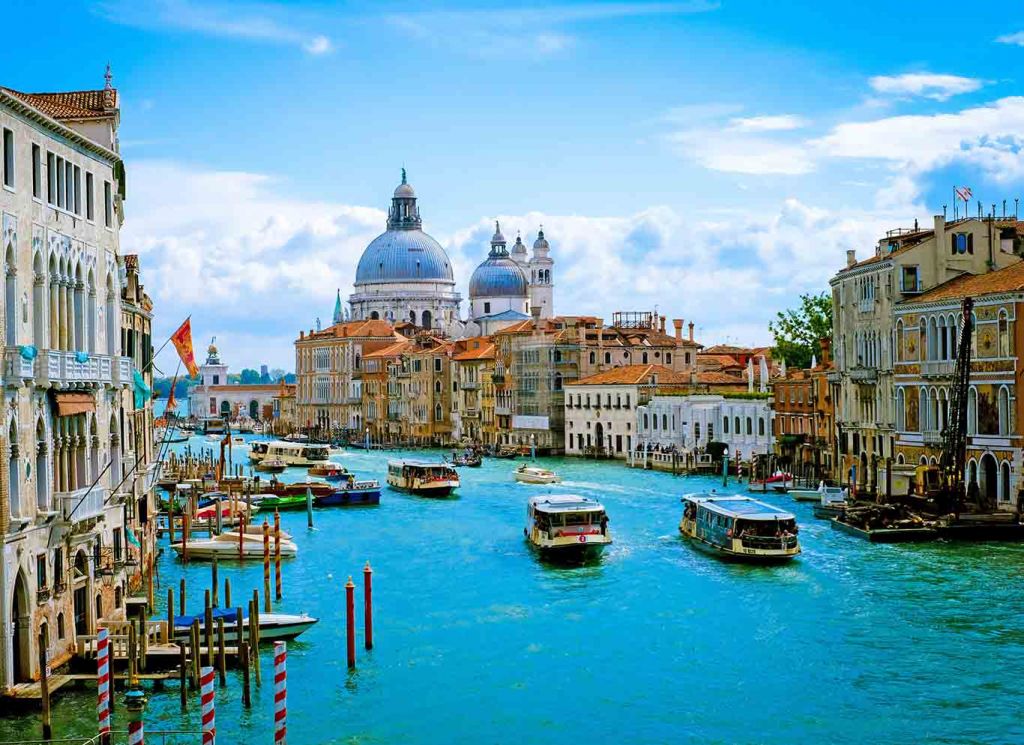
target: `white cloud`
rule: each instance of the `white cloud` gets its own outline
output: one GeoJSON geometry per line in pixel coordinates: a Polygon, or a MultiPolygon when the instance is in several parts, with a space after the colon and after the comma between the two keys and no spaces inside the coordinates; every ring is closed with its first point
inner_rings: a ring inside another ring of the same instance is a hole
{"type": "Polygon", "coordinates": [[[802,143],[792,143],[755,136],[746,131],[726,128],[700,127],[670,134],[667,139],[671,146],[678,152],[710,170],[753,175],[803,175],[814,170],[814,163],[802,143]]]}
{"type": "Polygon", "coordinates": [[[321,34],[307,33],[294,24],[295,10],[283,5],[242,3],[234,4],[180,0],[103,0],[93,8],[109,22],[153,30],[177,29],[211,36],[237,38],[296,46],[313,55],[324,54],[332,50],[331,39],[321,34]]]}
{"type": "MultiPolygon", "coordinates": [[[[294,354],[292,342],[300,330],[313,328],[317,315],[328,324],[337,287],[347,297],[362,250],[384,227],[385,213],[376,208],[294,199],[287,185],[261,174],[211,171],[172,162],[140,161],[128,163],[132,187],[121,244],[125,253],[140,253],[144,284],[154,300],[157,344],[190,314],[198,347],[215,334],[224,356],[235,369],[265,363],[292,369],[294,354]]],[[[556,312],[593,314],[609,319],[615,310],[651,309],[696,322],[702,341],[713,343],[727,335],[745,343],[769,342],[766,324],[776,310],[789,306],[800,291],[820,291],[844,259],[846,249],[870,246],[892,216],[829,212],[787,199],[774,214],[751,215],[746,211],[719,217],[697,217],[669,206],[657,206],[626,216],[551,215],[538,212],[498,216],[510,242],[518,229],[529,247],[542,223],[555,260],[556,312]],[[727,306],[720,303],[724,292],[731,298],[727,306]]],[[[471,272],[485,256],[494,225],[484,217],[446,235],[430,228],[425,226],[448,250],[464,300],[471,272]]],[[[161,354],[160,369],[173,373],[174,352],[161,354]]]]}
{"type": "Polygon", "coordinates": [[[997,37],[996,42],[1000,43],[1020,46],[1024,46],[1024,31],[1017,32],[997,37]]]}
{"type": "Polygon", "coordinates": [[[794,130],[806,126],[806,120],[798,116],[792,115],[769,115],[743,118],[735,118],[730,121],[730,127],[736,131],[747,132],[761,132],[794,130]]]}
{"type": "Polygon", "coordinates": [[[924,97],[938,101],[945,101],[953,96],[978,90],[985,85],[985,81],[979,79],[946,74],[922,73],[909,73],[893,76],[877,76],[870,78],[869,84],[876,92],[888,95],[924,97]]]}
{"type": "Polygon", "coordinates": [[[534,39],[533,48],[539,53],[543,55],[555,54],[564,51],[573,46],[576,42],[575,38],[566,34],[554,32],[538,33],[534,39]]]}

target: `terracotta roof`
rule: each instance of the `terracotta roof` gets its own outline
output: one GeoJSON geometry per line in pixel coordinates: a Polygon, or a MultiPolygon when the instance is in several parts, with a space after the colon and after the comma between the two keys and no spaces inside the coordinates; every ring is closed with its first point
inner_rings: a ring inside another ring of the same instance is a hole
{"type": "Polygon", "coordinates": [[[708,370],[713,369],[719,369],[731,367],[741,368],[745,367],[735,358],[726,354],[713,354],[701,353],[697,355],[697,362],[698,366],[708,370]]]}
{"type": "MultiPolygon", "coordinates": [[[[91,90],[45,93],[25,93],[6,88],[0,88],[1,90],[53,118],[60,120],[80,120],[100,118],[113,115],[104,105],[104,90],[91,90]]],[[[112,89],[115,110],[118,106],[118,98],[116,89],[112,89]]]]}
{"type": "Polygon", "coordinates": [[[396,357],[407,351],[413,346],[413,341],[404,339],[381,349],[364,355],[364,359],[396,357]]]}
{"type": "Polygon", "coordinates": [[[330,338],[363,338],[372,337],[389,339],[398,337],[394,328],[386,321],[374,319],[370,320],[352,321],[333,325],[320,331],[312,332],[296,340],[300,342],[315,340],[320,341],[330,338]]]}
{"type": "Polygon", "coordinates": [[[281,389],[279,383],[273,383],[269,384],[237,384],[215,385],[201,387],[205,391],[216,391],[237,392],[241,391],[252,392],[277,392],[281,389]]]}
{"type": "Polygon", "coordinates": [[[631,365],[614,368],[579,380],[567,385],[596,385],[619,384],[629,385],[650,383],[652,376],[657,376],[657,385],[682,384],[689,383],[689,375],[678,373],[664,366],[648,364],[649,365],[631,365]]]}
{"type": "Polygon", "coordinates": [[[474,337],[462,340],[456,343],[456,352],[452,359],[459,361],[467,361],[487,359],[494,359],[495,355],[495,346],[490,337],[474,337]]]}
{"type": "Polygon", "coordinates": [[[965,297],[1024,290],[1024,260],[1003,269],[978,275],[963,274],[901,304],[901,306],[945,300],[960,299],[965,297]]]}
{"type": "Polygon", "coordinates": [[[699,384],[716,385],[722,385],[726,384],[737,385],[747,385],[747,380],[745,376],[734,375],[719,371],[706,371],[697,373],[697,381],[699,384]]]}

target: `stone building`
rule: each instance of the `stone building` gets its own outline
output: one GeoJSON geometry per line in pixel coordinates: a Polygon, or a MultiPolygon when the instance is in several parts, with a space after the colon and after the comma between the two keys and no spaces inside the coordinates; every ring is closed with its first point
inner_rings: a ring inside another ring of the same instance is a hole
{"type": "Polygon", "coordinates": [[[780,464],[798,475],[819,475],[815,460],[815,444],[819,436],[812,376],[810,370],[792,370],[785,376],[772,380],[774,423],[775,449],[780,464]]]}
{"type": "Polygon", "coordinates": [[[495,359],[495,345],[489,337],[475,337],[468,339],[458,340],[455,344],[452,361],[453,397],[452,424],[454,441],[466,441],[488,445],[494,444],[494,388],[493,375],[495,359]]]}
{"type": "Polygon", "coordinates": [[[343,322],[338,303],[333,326],[319,331],[300,332],[299,338],[294,342],[297,390],[296,397],[296,428],[301,429],[314,428],[326,432],[341,430],[361,433],[363,429],[362,374],[362,360],[366,354],[391,345],[400,338],[388,322],[381,320],[343,322]]]}
{"type": "Polygon", "coordinates": [[[270,420],[273,415],[274,398],[279,392],[278,383],[256,384],[231,383],[229,379],[229,366],[222,361],[214,339],[207,348],[207,357],[199,367],[200,383],[189,391],[189,411],[192,416],[200,418],[222,418],[232,422],[244,419],[256,421],[270,420]]]}
{"type": "Polygon", "coordinates": [[[1020,262],[1021,240],[1017,218],[982,217],[947,221],[943,215],[935,216],[932,228],[893,229],[878,241],[872,256],[858,262],[854,250],[848,251],[847,266],[832,278],[834,370],[828,376],[835,408],[838,476],[845,480],[856,464],[859,490],[875,490],[875,473],[869,464],[895,455],[895,391],[893,377],[895,324],[894,311],[898,303],[917,297],[961,274],[981,274],[1020,262]]]}
{"type": "Polygon", "coordinates": [[[749,397],[745,395],[688,393],[672,395],[656,394],[636,410],[637,446],[648,450],[672,448],[680,454],[698,453],[706,449],[709,442],[719,442],[728,446],[731,459],[747,461],[753,456],[771,452],[773,440],[772,433],[772,412],[768,397],[749,397]]]}
{"type": "Polygon", "coordinates": [[[579,336],[581,349],[580,362],[580,377],[587,377],[609,369],[629,365],[660,365],[684,375],[696,370],[697,353],[702,346],[693,339],[693,322],[689,324],[689,336],[683,336],[684,319],[673,319],[674,334],[666,334],[666,317],[650,312],[619,312],[613,313],[612,324],[605,326],[602,320],[581,317],[576,325],[581,329],[579,336]]]}
{"type": "Polygon", "coordinates": [[[965,484],[977,483],[980,495],[1003,509],[1013,509],[1021,482],[1024,409],[1024,396],[1019,395],[1022,375],[1019,353],[1024,347],[1024,324],[1018,323],[1024,312],[1024,262],[984,275],[962,275],[896,306],[894,378],[895,392],[895,471],[911,472],[915,465],[939,465],[943,432],[950,414],[950,391],[962,321],[962,303],[965,296],[974,298],[973,332],[971,338],[972,360],[967,403],[967,440],[965,484]]]}
{"type": "Polygon", "coordinates": [[[402,390],[402,377],[401,370],[402,356],[412,345],[412,341],[403,338],[388,346],[364,355],[362,377],[362,402],[364,433],[373,443],[382,443],[391,442],[401,436],[403,405],[401,398],[402,390]]]}
{"type": "Polygon", "coordinates": [[[69,660],[78,637],[94,633],[101,619],[124,618],[127,595],[138,583],[139,569],[149,563],[151,503],[140,491],[155,477],[146,465],[149,412],[127,406],[125,392],[133,385],[133,366],[149,359],[149,307],[137,281],[137,264],[119,257],[119,235],[125,195],[124,164],[118,152],[119,100],[108,73],[104,89],[33,95],[0,87],[0,242],[4,263],[2,342],[4,351],[2,374],[4,412],[0,443],[0,537],[4,545],[0,582],[0,688],[38,678],[38,644],[44,644],[52,667],[69,660]]]}
{"type": "Polygon", "coordinates": [[[414,188],[407,182],[404,168],[401,184],[395,189],[385,231],[371,242],[364,251],[358,264],[353,293],[349,299],[352,320],[386,320],[393,324],[406,320],[423,329],[455,336],[461,335],[461,322],[459,318],[460,295],[456,292],[452,267],[446,252],[436,240],[422,230],[422,222],[414,188]]]}

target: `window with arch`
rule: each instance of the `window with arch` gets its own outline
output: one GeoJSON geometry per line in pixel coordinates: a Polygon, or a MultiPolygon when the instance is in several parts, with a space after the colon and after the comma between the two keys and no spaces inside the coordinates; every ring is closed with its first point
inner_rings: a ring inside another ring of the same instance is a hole
{"type": "Polygon", "coordinates": [[[906,431],[906,396],[903,388],[899,387],[896,391],[896,429],[901,432],[906,431]]]}
{"type": "Polygon", "coordinates": [[[903,325],[902,318],[896,321],[895,334],[895,357],[897,362],[903,362],[903,325]]]}
{"type": "Polygon", "coordinates": [[[644,412],[643,417],[643,426],[645,430],[650,428],[649,427],[649,421],[648,414],[644,412]]]}
{"type": "Polygon", "coordinates": [[[1000,471],[999,492],[998,497],[999,501],[1010,501],[1012,493],[1010,487],[1010,466],[1008,462],[1004,460],[1001,464],[1000,471]]]}
{"type": "Polygon", "coordinates": [[[694,422],[694,437],[696,442],[700,440],[701,433],[700,422],[694,422]]]}
{"type": "Polygon", "coordinates": [[[746,434],[751,437],[753,433],[753,425],[752,418],[748,416],[746,419],[746,434]]]}
{"type": "Polygon", "coordinates": [[[589,354],[589,361],[591,365],[596,364],[596,354],[593,350],[589,354]]]}
{"type": "Polygon", "coordinates": [[[610,364],[612,360],[611,359],[611,353],[609,352],[605,352],[604,356],[604,360],[605,364],[610,364]]]}
{"type": "Polygon", "coordinates": [[[648,353],[643,351],[642,356],[642,364],[647,364],[648,362],[648,353]]]}
{"type": "Polygon", "coordinates": [[[734,431],[737,435],[741,434],[741,430],[740,417],[735,415],[734,420],[734,431]]]}
{"type": "Polygon", "coordinates": [[[1001,435],[1009,434],[1010,429],[1009,416],[1010,418],[1009,399],[1009,394],[1007,386],[1001,386],[998,392],[998,433],[1001,435]]]}
{"type": "Polygon", "coordinates": [[[1008,357],[1010,354],[1010,343],[1008,325],[1008,317],[1005,310],[1000,310],[998,318],[998,348],[1000,357],[1008,357]]]}
{"type": "Polygon", "coordinates": [[[759,417],[758,422],[758,435],[762,437],[765,436],[766,422],[764,417],[759,417]]]}
{"type": "Polygon", "coordinates": [[[723,434],[729,434],[729,416],[724,416],[723,419],[723,434]]]}
{"type": "Polygon", "coordinates": [[[668,421],[667,416],[666,414],[662,414],[662,429],[665,431],[669,430],[668,429],[668,421]]]}

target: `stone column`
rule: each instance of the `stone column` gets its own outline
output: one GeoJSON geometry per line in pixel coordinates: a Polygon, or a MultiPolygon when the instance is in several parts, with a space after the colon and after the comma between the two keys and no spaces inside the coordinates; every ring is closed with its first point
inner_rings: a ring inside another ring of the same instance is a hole
{"type": "Polygon", "coordinates": [[[66,284],[62,279],[59,283],[57,294],[58,296],[58,321],[59,341],[58,348],[63,351],[68,349],[67,340],[67,301],[66,284]]]}
{"type": "Polygon", "coordinates": [[[65,288],[66,298],[66,306],[67,344],[66,349],[69,351],[76,349],[76,334],[77,318],[75,310],[75,285],[74,281],[69,279],[65,288]]]}
{"type": "Polygon", "coordinates": [[[59,349],[59,300],[58,298],[59,286],[55,278],[51,274],[49,285],[49,327],[50,331],[47,345],[49,349],[59,349]]]}

